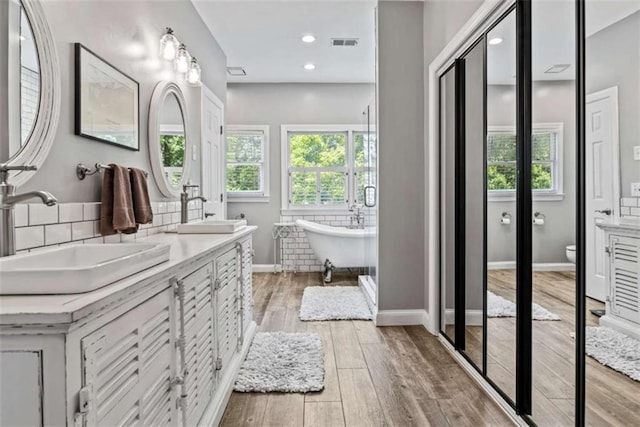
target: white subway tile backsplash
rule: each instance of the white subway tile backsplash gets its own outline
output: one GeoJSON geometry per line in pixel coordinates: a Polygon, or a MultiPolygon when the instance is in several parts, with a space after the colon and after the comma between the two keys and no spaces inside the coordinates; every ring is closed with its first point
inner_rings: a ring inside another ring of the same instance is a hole
{"type": "Polygon", "coordinates": [[[48,206],[41,204],[29,204],[29,225],[36,225],[53,224],[58,223],[58,206],[48,206]]]}
{"type": "Polygon", "coordinates": [[[71,241],[71,224],[67,223],[58,224],[46,225],[44,229],[45,237],[44,245],[58,244],[71,241]]]}
{"type": "Polygon", "coordinates": [[[64,203],[59,205],[59,222],[62,223],[78,222],[83,220],[83,203],[64,203]]]}
{"type": "Polygon", "coordinates": [[[16,234],[16,250],[21,250],[39,247],[44,245],[44,226],[31,226],[29,227],[16,228],[15,232],[16,234]]]}
{"type": "Polygon", "coordinates": [[[97,203],[84,203],[83,210],[83,219],[84,221],[91,220],[96,220],[100,218],[100,208],[101,204],[96,202],[97,203]]]}
{"type": "Polygon", "coordinates": [[[80,222],[72,223],[72,234],[71,236],[73,241],[93,238],[95,235],[94,221],[84,221],[80,222]]]}
{"type": "MultiPolygon", "coordinates": [[[[151,202],[154,215],[153,223],[141,225],[137,234],[122,236],[118,234],[104,237],[100,236],[100,203],[96,202],[86,203],[63,203],[53,207],[36,204],[20,204],[15,207],[16,245],[20,251],[24,252],[71,243],[75,244],[90,243],[118,243],[163,232],[169,229],[175,229],[176,223],[180,223],[180,203],[173,201],[165,202],[151,202]],[[161,209],[165,213],[158,213],[161,209]]],[[[202,213],[198,207],[189,211],[189,219],[199,219],[202,213]]]]}
{"type": "Polygon", "coordinates": [[[14,223],[15,227],[23,227],[28,225],[29,216],[28,211],[29,213],[29,208],[27,204],[17,204],[14,208],[14,223]]]}

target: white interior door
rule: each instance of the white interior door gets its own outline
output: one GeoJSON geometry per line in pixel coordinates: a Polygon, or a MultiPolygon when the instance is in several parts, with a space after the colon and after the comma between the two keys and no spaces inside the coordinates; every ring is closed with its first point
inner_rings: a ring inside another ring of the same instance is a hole
{"type": "Polygon", "coordinates": [[[587,96],[586,115],[586,218],[587,222],[586,233],[586,245],[587,249],[586,260],[586,293],[588,297],[605,302],[607,292],[606,285],[606,265],[608,258],[605,252],[606,243],[604,231],[596,225],[600,223],[610,222],[619,216],[618,208],[619,202],[619,168],[617,96],[617,88],[612,88],[587,96]]]}
{"type": "Polygon", "coordinates": [[[225,168],[224,155],[225,147],[223,134],[224,118],[224,104],[207,88],[203,86],[202,91],[202,194],[209,200],[204,205],[206,214],[213,213],[215,219],[226,219],[225,168]]]}

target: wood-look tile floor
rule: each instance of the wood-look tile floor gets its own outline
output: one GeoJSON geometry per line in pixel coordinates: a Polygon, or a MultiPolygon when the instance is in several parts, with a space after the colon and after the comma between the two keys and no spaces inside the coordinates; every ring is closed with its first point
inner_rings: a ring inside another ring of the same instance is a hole
{"type": "MultiPolygon", "coordinates": [[[[533,283],[534,302],[560,316],[561,321],[533,321],[533,418],[539,426],[574,426],[575,364],[575,341],[572,335],[575,330],[575,274],[571,272],[534,272],[533,283]]],[[[586,421],[589,426],[640,426],[640,383],[599,363],[587,355],[586,360],[586,421]]],[[[488,322],[487,374],[508,396],[515,397],[515,318],[490,318],[488,322]]],[[[515,270],[492,270],[489,274],[488,286],[491,291],[515,302],[515,270]]],[[[482,327],[466,327],[467,354],[478,366],[482,366],[482,327]]],[[[598,318],[589,312],[593,309],[604,309],[603,303],[587,298],[587,313],[586,322],[588,326],[599,326],[598,318]]]]}
{"type": "MultiPolygon", "coordinates": [[[[409,426],[511,426],[510,421],[453,359],[437,339],[420,326],[376,328],[371,321],[347,321],[303,322],[298,319],[299,308],[304,287],[321,285],[320,274],[277,275],[264,273],[254,275],[254,316],[262,331],[315,332],[321,336],[325,354],[325,388],[322,392],[305,394],[257,393],[233,393],[222,421],[223,426],[409,426]]],[[[335,276],[333,285],[356,285],[355,278],[335,276]]]]}

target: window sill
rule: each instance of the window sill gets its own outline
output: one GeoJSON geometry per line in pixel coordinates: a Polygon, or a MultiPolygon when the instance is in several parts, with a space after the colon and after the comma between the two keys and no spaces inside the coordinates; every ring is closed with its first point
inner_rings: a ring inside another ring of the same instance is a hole
{"type": "Polygon", "coordinates": [[[270,195],[251,196],[241,195],[237,195],[227,194],[227,202],[230,203],[269,203],[270,199],[270,195]]]}
{"type": "MultiPolygon", "coordinates": [[[[551,194],[533,194],[532,202],[549,202],[562,201],[566,195],[564,193],[555,193],[551,194]]],[[[516,202],[516,197],[515,193],[502,194],[498,195],[489,193],[487,199],[488,202],[516,202]]]]}
{"type": "Polygon", "coordinates": [[[339,208],[298,208],[291,208],[287,209],[281,209],[280,214],[283,216],[320,216],[325,215],[348,216],[354,214],[346,208],[341,209],[339,208]]]}

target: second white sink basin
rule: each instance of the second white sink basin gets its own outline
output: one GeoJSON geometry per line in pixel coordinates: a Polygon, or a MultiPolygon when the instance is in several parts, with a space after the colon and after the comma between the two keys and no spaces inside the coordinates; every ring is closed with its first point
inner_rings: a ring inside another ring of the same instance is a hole
{"type": "Polygon", "coordinates": [[[247,220],[203,220],[185,224],[178,224],[177,231],[180,234],[232,234],[247,226],[247,220]]]}
{"type": "Polygon", "coordinates": [[[0,295],[65,294],[72,294],[88,292],[112,283],[161,263],[169,260],[170,245],[164,244],[141,243],[125,244],[81,244],[28,254],[12,256],[0,259],[0,295]]]}

